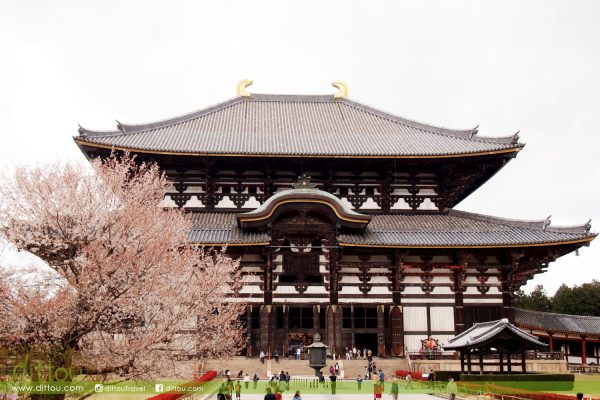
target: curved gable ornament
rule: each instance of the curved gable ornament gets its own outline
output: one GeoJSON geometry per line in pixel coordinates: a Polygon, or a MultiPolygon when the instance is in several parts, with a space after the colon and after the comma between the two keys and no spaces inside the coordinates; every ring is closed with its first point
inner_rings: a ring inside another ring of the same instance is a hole
{"type": "Polygon", "coordinates": [[[304,176],[300,176],[298,182],[293,185],[294,188],[282,191],[275,194],[268,199],[259,207],[255,210],[237,215],[238,225],[242,228],[255,228],[267,225],[273,222],[284,209],[289,208],[296,208],[300,205],[307,204],[327,207],[334,216],[335,220],[340,226],[357,229],[361,229],[365,228],[371,219],[371,215],[360,214],[350,209],[341,202],[339,198],[328,192],[317,189],[314,184],[310,182],[310,177],[304,176]]]}

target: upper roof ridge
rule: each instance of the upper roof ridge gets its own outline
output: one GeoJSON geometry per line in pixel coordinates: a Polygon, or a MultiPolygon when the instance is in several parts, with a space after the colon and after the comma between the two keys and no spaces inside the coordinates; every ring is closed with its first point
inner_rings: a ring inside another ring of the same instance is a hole
{"type": "Polygon", "coordinates": [[[202,117],[227,108],[242,102],[286,102],[325,103],[336,103],[345,105],[397,123],[436,134],[460,138],[465,140],[490,143],[519,145],[517,134],[502,137],[478,136],[478,126],[470,129],[452,129],[423,123],[402,117],[380,109],[357,102],[348,98],[336,98],[332,95],[309,95],[271,94],[258,94],[253,92],[251,96],[238,96],[202,109],[174,117],[158,120],[154,122],[139,124],[130,124],[117,121],[117,130],[104,131],[87,129],[80,126],[79,131],[80,136],[101,136],[106,137],[137,133],[174,125],[187,121],[202,117]]]}
{"type": "Polygon", "coordinates": [[[582,225],[564,226],[552,226],[550,216],[541,220],[522,220],[499,217],[482,214],[463,211],[454,209],[450,209],[447,214],[451,215],[486,222],[501,224],[514,227],[518,227],[560,233],[580,233],[591,234],[591,220],[582,225]]]}

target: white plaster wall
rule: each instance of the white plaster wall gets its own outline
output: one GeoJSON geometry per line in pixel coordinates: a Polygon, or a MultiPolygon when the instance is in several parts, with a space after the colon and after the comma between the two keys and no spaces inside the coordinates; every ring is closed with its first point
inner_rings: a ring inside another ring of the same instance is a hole
{"type": "Polygon", "coordinates": [[[426,307],[422,306],[415,306],[413,307],[403,307],[404,321],[404,331],[427,331],[427,314],[426,307]]]}
{"type": "Polygon", "coordinates": [[[431,331],[454,331],[454,313],[453,308],[445,307],[430,307],[430,313],[431,331]]]}

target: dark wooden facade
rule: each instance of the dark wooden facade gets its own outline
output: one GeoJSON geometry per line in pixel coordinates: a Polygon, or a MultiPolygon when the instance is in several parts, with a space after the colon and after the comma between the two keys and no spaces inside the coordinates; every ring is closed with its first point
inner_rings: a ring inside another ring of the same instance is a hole
{"type": "MultiPolygon", "coordinates": [[[[119,131],[106,134],[81,129],[76,141],[88,158],[108,156],[112,150],[133,152],[139,161],[158,162],[172,184],[162,206],[183,207],[193,215],[195,224],[192,240],[206,246],[227,246],[231,256],[240,258],[245,285],[240,295],[247,302],[248,354],[256,354],[260,351],[285,353],[294,346],[309,342],[318,331],[326,344],[340,354],[344,347],[368,348],[376,354],[401,356],[406,348],[413,350],[430,334],[443,342],[476,322],[505,318],[514,321],[513,292],[557,258],[587,244],[595,237],[586,226],[554,230],[546,220],[533,223],[506,220],[455,211],[451,209],[515,157],[522,147],[514,138],[479,140],[475,131],[456,132],[415,124],[335,98],[272,97],[237,100],[233,106],[247,107],[280,102],[301,114],[296,104],[325,107],[341,101],[353,112],[366,111],[369,117],[388,118],[389,122],[432,135],[444,140],[486,148],[481,151],[411,154],[400,151],[394,154],[339,153],[324,155],[307,147],[303,154],[242,154],[239,150],[214,154],[168,149],[171,132],[166,130],[159,148],[122,146],[116,139],[151,136],[159,129],[177,127],[186,135],[190,133],[184,123],[210,117],[214,110],[138,128],[119,125],[119,131]],[[292,186],[303,176],[310,176],[310,190],[291,193],[292,186]],[[275,205],[269,204],[275,196],[281,200],[275,205]],[[254,222],[245,225],[243,218],[254,222]]],[[[252,140],[252,135],[240,127],[240,140],[252,140]]],[[[276,121],[265,120],[267,126],[286,126],[276,121]]],[[[236,119],[223,123],[227,126],[243,123],[236,119]]],[[[331,123],[314,120],[314,125],[331,123]]],[[[229,104],[216,112],[228,110],[229,104]]]]}

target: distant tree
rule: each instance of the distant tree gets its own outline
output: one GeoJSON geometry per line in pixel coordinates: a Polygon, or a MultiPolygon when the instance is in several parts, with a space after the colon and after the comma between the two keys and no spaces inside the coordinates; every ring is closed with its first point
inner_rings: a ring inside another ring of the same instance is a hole
{"type": "Polygon", "coordinates": [[[34,254],[49,265],[49,273],[33,285],[28,277],[6,265],[0,267],[0,347],[35,352],[35,356],[52,363],[54,367],[73,368],[80,366],[93,373],[112,374],[125,378],[142,378],[176,376],[180,360],[202,354],[216,357],[237,352],[242,338],[242,327],[238,320],[243,308],[240,302],[230,301],[240,287],[239,264],[220,251],[207,251],[189,244],[186,238],[192,224],[181,210],[158,207],[169,184],[156,165],[138,164],[129,156],[92,161],[92,166],[56,164],[42,167],[17,169],[14,179],[0,179],[0,234],[17,248],[34,254]]]}
{"type": "Polygon", "coordinates": [[[530,294],[526,294],[524,291],[520,290],[516,292],[515,297],[515,305],[522,308],[539,311],[550,311],[552,303],[551,299],[548,296],[546,291],[542,285],[537,285],[530,294]]]}
{"type": "Polygon", "coordinates": [[[564,284],[560,286],[552,300],[552,311],[560,313],[577,315],[600,316],[600,287],[600,281],[594,280],[592,282],[570,288],[564,284]]]}

